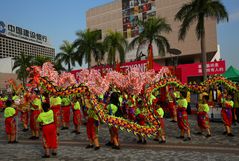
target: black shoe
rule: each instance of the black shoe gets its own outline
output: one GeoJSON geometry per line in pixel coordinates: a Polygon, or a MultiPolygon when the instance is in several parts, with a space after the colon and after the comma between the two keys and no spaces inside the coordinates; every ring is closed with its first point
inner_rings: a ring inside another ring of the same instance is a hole
{"type": "Polygon", "coordinates": [[[211,137],[211,134],[207,134],[206,136],[207,138],[211,137]]]}
{"type": "Polygon", "coordinates": [[[155,138],[152,140],[158,142],[159,140],[160,139],[155,138]]]}
{"type": "Polygon", "coordinates": [[[43,156],[41,157],[43,158],[50,158],[50,155],[45,155],[43,156]]]}
{"type": "Polygon", "coordinates": [[[111,147],[113,148],[112,149],[120,150],[120,147],[115,145],[111,147]]]}
{"type": "Polygon", "coordinates": [[[32,140],[38,140],[39,138],[40,137],[36,137],[32,140]]]}
{"type": "Polygon", "coordinates": [[[160,143],[158,144],[165,144],[166,142],[166,140],[162,140],[158,142],[160,143]]]}
{"type": "Polygon", "coordinates": [[[70,133],[76,133],[78,131],[74,130],[70,133]]]}
{"type": "Polygon", "coordinates": [[[188,137],[183,140],[184,141],[190,141],[191,139],[191,137],[188,137]]]}
{"type": "Polygon", "coordinates": [[[25,129],[25,128],[21,131],[26,132],[30,129],[25,129]]]}
{"type": "Polygon", "coordinates": [[[99,145],[98,147],[95,147],[94,150],[96,151],[100,149],[99,145]]]}
{"type": "Polygon", "coordinates": [[[53,152],[52,153],[53,156],[57,156],[57,153],[53,152]]]}
{"type": "Polygon", "coordinates": [[[20,143],[19,142],[15,140],[16,141],[11,142],[14,144],[20,143]]]}
{"type": "Polygon", "coordinates": [[[194,133],[197,135],[202,135],[202,132],[196,132],[198,133],[194,133]]]}
{"type": "Polygon", "coordinates": [[[178,139],[184,139],[184,136],[177,136],[179,137],[175,137],[178,139]]]}
{"type": "Polygon", "coordinates": [[[66,130],[68,128],[66,127],[62,127],[61,130],[66,130]]]}
{"type": "Polygon", "coordinates": [[[108,146],[113,146],[114,144],[109,141],[109,142],[104,145],[108,146]]]}
{"type": "Polygon", "coordinates": [[[138,140],[137,143],[138,144],[142,144],[142,140],[138,140]]]}
{"type": "Polygon", "coordinates": [[[225,131],[221,134],[226,135],[227,135],[227,132],[225,131]]]}
{"type": "Polygon", "coordinates": [[[143,144],[147,144],[147,141],[145,140],[141,143],[143,144]]]}
{"type": "Polygon", "coordinates": [[[32,136],[28,139],[35,140],[37,138],[34,136],[32,136]]]}
{"type": "Polygon", "coordinates": [[[80,134],[80,132],[76,132],[76,135],[80,134]]]}
{"type": "Polygon", "coordinates": [[[94,146],[89,144],[90,145],[88,145],[84,148],[89,149],[94,147],[94,146]]]}
{"type": "Polygon", "coordinates": [[[178,121],[172,120],[170,122],[176,123],[178,121]]]}
{"type": "Polygon", "coordinates": [[[235,136],[231,133],[228,133],[227,136],[233,137],[235,136]]]}
{"type": "Polygon", "coordinates": [[[8,144],[12,144],[13,142],[12,141],[8,141],[8,144]]]}

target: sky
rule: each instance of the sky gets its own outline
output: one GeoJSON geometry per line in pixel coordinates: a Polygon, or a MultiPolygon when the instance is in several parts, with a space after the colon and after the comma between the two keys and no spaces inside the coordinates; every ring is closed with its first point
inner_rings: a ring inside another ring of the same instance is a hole
{"type": "MultiPolygon", "coordinates": [[[[56,53],[59,52],[59,48],[64,39],[72,42],[77,38],[75,32],[86,29],[86,12],[88,9],[113,1],[111,0],[0,0],[1,3],[0,8],[0,21],[19,26],[41,34],[47,35],[52,45],[56,49],[56,53]]],[[[239,0],[221,0],[227,9],[230,15],[230,19],[228,23],[222,23],[217,26],[218,40],[218,44],[220,45],[222,58],[226,60],[227,66],[233,65],[239,69],[239,0]]]]}

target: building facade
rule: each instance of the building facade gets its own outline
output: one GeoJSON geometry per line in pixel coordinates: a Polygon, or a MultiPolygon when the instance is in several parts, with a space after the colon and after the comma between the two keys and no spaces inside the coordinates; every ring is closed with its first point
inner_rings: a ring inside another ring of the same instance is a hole
{"type": "Polygon", "coordinates": [[[22,53],[33,57],[41,55],[45,57],[50,57],[48,58],[54,59],[55,55],[55,49],[51,47],[51,46],[47,37],[47,36],[25,29],[14,25],[8,24],[2,21],[0,21],[0,59],[2,58],[6,58],[10,57],[12,58],[17,57],[22,53]]]}
{"type": "MultiPolygon", "coordinates": [[[[100,6],[88,10],[86,14],[87,28],[101,30],[103,39],[105,37],[108,31],[117,31],[121,32],[127,38],[129,42],[136,36],[140,33],[142,29],[137,26],[137,19],[144,20],[152,16],[158,16],[166,18],[167,23],[171,24],[172,32],[164,35],[169,41],[171,48],[179,49],[182,53],[181,55],[177,56],[168,53],[164,56],[160,55],[157,48],[155,44],[153,46],[154,56],[154,60],[162,65],[173,65],[199,63],[201,60],[201,50],[200,41],[198,41],[195,33],[195,29],[196,25],[194,23],[188,32],[184,41],[178,41],[178,33],[180,25],[180,22],[175,21],[174,18],[176,14],[179,10],[188,0],[115,0],[110,3],[100,6]]],[[[206,48],[208,61],[211,61],[217,51],[217,39],[216,24],[216,20],[212,19],[206,19],[205,27],[206,29],[206,48]]],[[[137,57],[137,48],[126,53],[126,62],[135,61],[137,57]]],[[[147,45],[138,50],[138,52],[142,53],[147,56],[147,45]]],[[[146,57],[141,58],[146,60],[146,57]]]]}

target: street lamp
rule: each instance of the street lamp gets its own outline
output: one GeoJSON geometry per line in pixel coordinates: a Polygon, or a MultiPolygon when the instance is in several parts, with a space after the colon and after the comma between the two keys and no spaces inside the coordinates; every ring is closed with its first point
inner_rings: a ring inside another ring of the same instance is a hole
{"type": "Polygon", "coordinates": [[[169,54],[170,52],[170,56],[171,54],[175,56],[176,56],[176,60],[173,59],[175,58],[172,58],[175,72],[176,72],[176,68],[178,64],[178,56],[182,53],[181,50],[174,48],[169,48],[171,49],[168,49],[169,54]]]}

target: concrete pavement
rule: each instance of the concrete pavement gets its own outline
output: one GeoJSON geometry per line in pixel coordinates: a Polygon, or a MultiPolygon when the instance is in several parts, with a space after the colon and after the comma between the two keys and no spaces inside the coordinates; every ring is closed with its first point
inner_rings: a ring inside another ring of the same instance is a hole
{"type": "MultiPolygon", "coordinates": [[[[212,138],[207,138],[203,136],[194,135],[198,130],[195,116],[189,116],[189,121],[191,126],[192,136],[192,141],[186,142],[174,138],[180,134],[177,128],[177,124],[169,122],[167,118],[165,122],[167,138],[167,142],[165,145],[161,145],[148,138],[148,145],[140,145],[136,143],[137,137],[130,133],[124,131],[120,133],[121,150],[119,151],[103,146],[109,140],[109,133],[106,125],[100,125],[99,138],[102,148],[98,151],[91,150],[84,148],[88,144],[85,125],[81,127],[81,134],[77,135],[70,133],[73,129],[73,125],[71,125],[71,129],[60,131],[60,135],[59,137],[60,143],[58,157],[49,159],[50,160],[122,160],[175,160],[213,160],[217,161],[224,160],[239,160],[239,125],[233,127],[233,132],[236,137],[229,137],[222,134],[224,130],[222,123],[211,123],[212,131],[212,138]]],[[[5,142],[6,136],[4,126],[4,120],[1,112],[0,125],[0,160],[37,160],[41,159],[40,157],[43,153],[41,141],[34,141],[27,139],[31,136],[30,131],[26,132],[21,131],[21,125],[19,125],[19,144],[10,145],[5,142]]]]}

